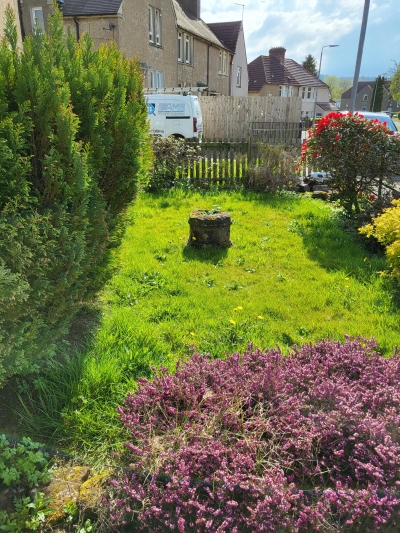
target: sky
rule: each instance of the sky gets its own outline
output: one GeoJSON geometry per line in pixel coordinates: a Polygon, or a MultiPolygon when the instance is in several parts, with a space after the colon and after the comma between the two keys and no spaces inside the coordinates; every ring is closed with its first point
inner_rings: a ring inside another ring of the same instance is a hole
{"type": "MultiPolygon", "coordinates": [[[[248,63],[260,55],[267,55],[270,48],[283,45],[286,49],[286,57],[301,63],[309,53],[313,55],[319,68],[321,49],[324,45],[338,44],[337,48],[324,48],[322,58],[321,75],[331,75],[353,78],[358,49],[365,0],[237,0],[245,6],[235,4],[233,0],[201,0],[201,17],[206,23],[242,20],[242,11],[248,63]]],[[[360,72],[360,76],[372,78],[387,74],[395,67],[395,61],[400,64],[400,0],[371,0],[360,72]]]]}

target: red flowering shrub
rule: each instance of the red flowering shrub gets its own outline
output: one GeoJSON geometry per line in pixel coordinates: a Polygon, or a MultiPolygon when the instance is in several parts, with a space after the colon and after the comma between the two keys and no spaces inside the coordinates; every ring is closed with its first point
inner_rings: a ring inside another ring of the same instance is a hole
{"type": "Polygon", "coordinates": [[[196,355],[171,375],[165,370],[152,382],[142,379],[135,394],[129,395],[120,410],[121,420],[133,437],[128,446],[133,470],[112,484],[118,489],[119,498],[111,503],[116,523],[131,523],[139,530],[153,533],[162,531],[252,533],[276,530],[280,532],[313,531],[365,531],[393,525],[400,502],[399,472],[400,458],[400,356],[385,359],[375,352],[376,346],[373,341],[348,340],[344,343],[323,341],[316,345],[304,345],[285,357],[279,350],[251,351],[230,356],[224,361],[196,355]]]}
{"type": "Polygon", "coordinates": [[[340,202],[349,214],[360,211],[359,194],[372,194],[377,180],[400,172],[400,137],[393,134],[383,123],[363,118],[361,114],[350,114],[330,113],[310,129],[308,138],[302,147],[302,161],[330,173],[331,177],[331,183],[337,192],[340,202]]]}

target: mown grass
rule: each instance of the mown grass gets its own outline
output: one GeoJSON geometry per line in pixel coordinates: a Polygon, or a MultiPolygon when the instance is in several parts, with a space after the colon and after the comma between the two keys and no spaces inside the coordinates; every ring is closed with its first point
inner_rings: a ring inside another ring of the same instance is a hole
{"type": "Polygon", "coordinates": [[[90,454],[96,449],[97,458],[102,460],[113,451],[121,451],[126,436],[117,420],[116,409],[128,390],[134,390],[137,377],[152,377],[152,365],[173,368],[178,360],[189,356],[194,351],[218,357],[247,348],[249,341],[256,347],[265,348],[278,344],[285,351],[294,344],[313,342],[323,338],[343,339],[345,335],[375,337],[384,355],[391,355],[398,340],[400,317],[398,312],[396,286],[389,277],[382,274],[388,266],[382,256],[370,255],[356,239],[342,229],[337,215],[330,205],[305,197],[285,195],[275,197],[239,192],[203,193],[172,191],[159,196],[142,195],[131,209],[133,221],[115,258],[115,274],[101,295],[102,317],[88,350],[64,361],[55,361],[36,379],[32,401],[25,397],[26,421],[31,434],[54,439],[65,446],[90,454]],[[232,247],[224,250],[213,248],[198,250],[187,246],[189,212],[195,208],[210,208],[217,205],[230,212],[233,222],[231,229],[232,247]]]}

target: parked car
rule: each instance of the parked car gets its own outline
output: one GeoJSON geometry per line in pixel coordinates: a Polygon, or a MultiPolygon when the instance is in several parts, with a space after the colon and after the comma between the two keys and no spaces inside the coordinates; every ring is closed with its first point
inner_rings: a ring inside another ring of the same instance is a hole
{"type": "Polygon", "coordinates": [[[317,183],[321,184],[325,182],[330,179],[330,175],[328,172],[320,171],[318,172],[312,172],[308,174],[306,179],[304,180],[306,183],[311,180],[317,183]]]}
{"type": "MultiPolygon", "coordinates": [[[[387,128],[393,132],[398,133],[397,127],[392,118],[387,114],[383,112],[376,112],[358,111],[357,114],[362,117],[369,120],[378,120],[378,121],[386,124],[387,128]]],[[[349,112],[340,112],[343,114],[349,114],[349,112]]]]}

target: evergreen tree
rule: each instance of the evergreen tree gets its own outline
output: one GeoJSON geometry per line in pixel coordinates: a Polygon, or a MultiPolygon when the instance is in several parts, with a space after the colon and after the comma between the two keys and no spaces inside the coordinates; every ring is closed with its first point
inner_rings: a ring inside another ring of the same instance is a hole
{"type": "Polygon", "coordinates": [[[50,19],[48,36],[38,28],[31,37],[24,40],[22,51],[18,50],[15,23],[12,11],[8,9],[6,15],[6,31],[0,49],[0,385],[8,375],[33,370],[37,361],[53,352],[57,340],[67,331],[73,317],[85,302],[90,302],[109,274],[108,260],[110,247],[122,233],[124,208],[134,199],[139,183],[143,179],[149,159],[147,111],[141,88],[140,70],[137,62],[128,60],[113,46],[103,45],[95,52],[88,34],[78,44],[71,35],[65,38],[61,13],[57,10],[50,19]]]}
{"type": "Polygon", "coordinates": [[[305,59],[302,63],[302,66],[308,70],[309,72],[315,76],[319,75],[318,74],[317,66],[317,62],[315,58],[310,54],[308,54],[305,59]]]}
{"type": "Polygon", "coordinates": [[[384,84],[386,80],[383,76],[378,76],[375,82],[371,99],[370,111],[376,112],[380,112],[382,110],[383,94],[384,84]]]}

